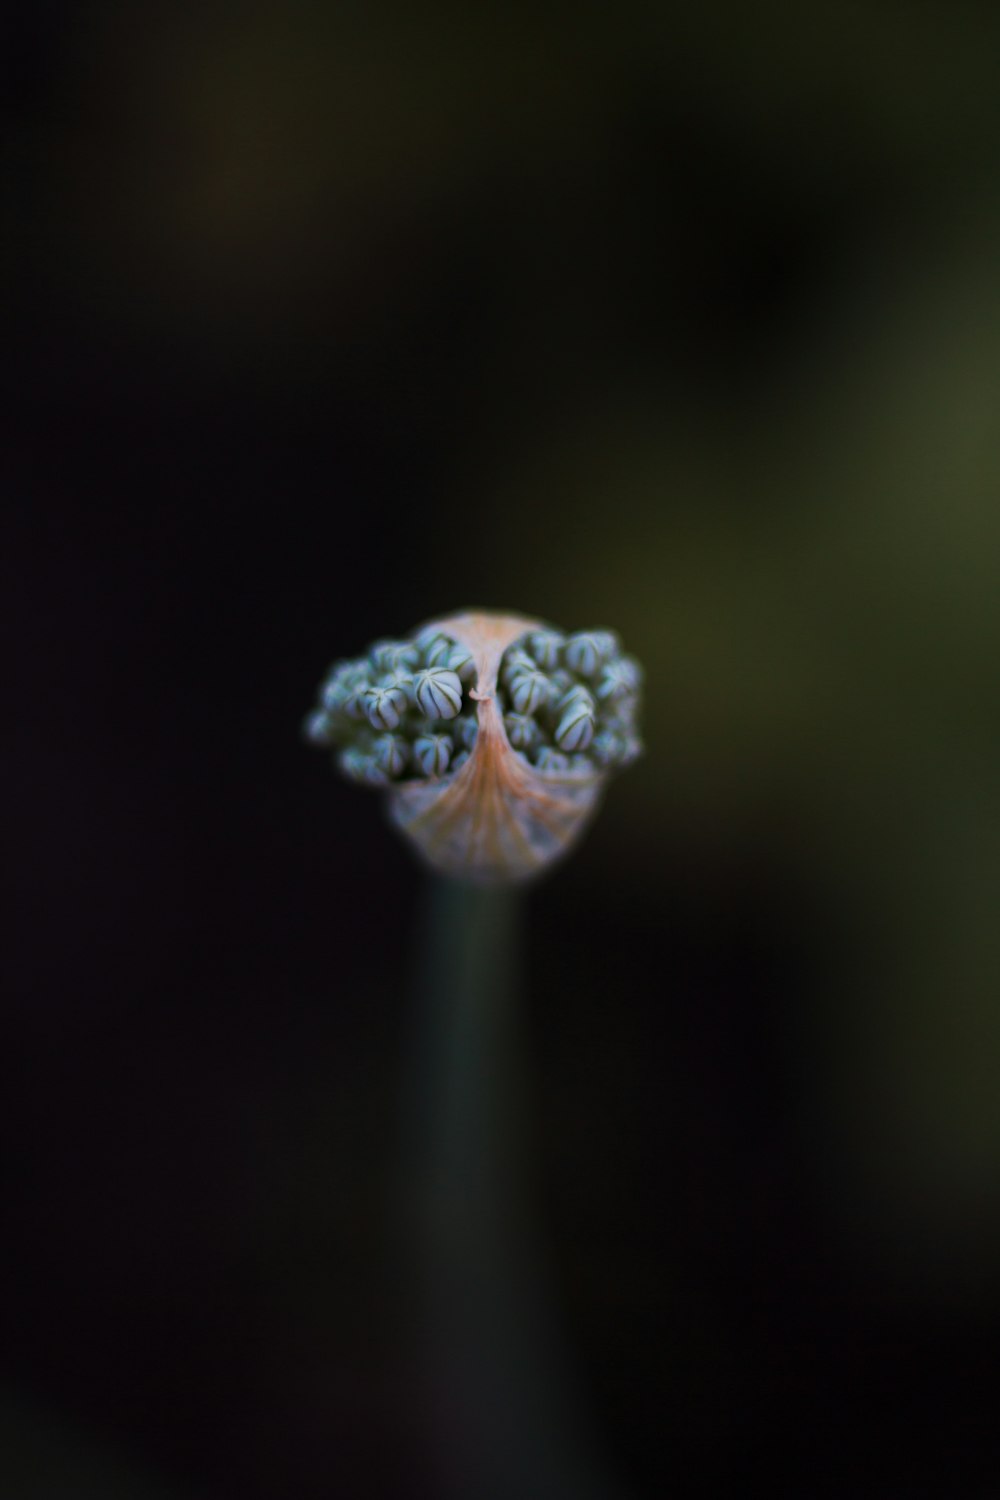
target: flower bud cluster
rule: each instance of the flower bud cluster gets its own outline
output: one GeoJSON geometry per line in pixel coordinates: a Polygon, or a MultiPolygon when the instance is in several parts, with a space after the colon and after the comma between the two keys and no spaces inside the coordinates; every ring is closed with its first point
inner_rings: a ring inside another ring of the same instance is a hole
{"type": "MultiPolygon", "coordinates": [[[[408,640],[376,642],[364,657],[334,664],[319,689],[317,706],[305,721],[304,734],[309,743],[335,751],[335,764],[350,779],[379,788],[396,782],[450,776],[460,769],[474,748],[478,728],[476,704],[469,696],[476,670],[472,653],[434,626],[408,640]]],[[[539,771],[587,777],[631,763],[641,752],[637,721],[642,674],[637,662],[622,653],[616,634],[600,630],[566,634],[549,628],[529,632],[508,648],[501,662],[495,698],[511,748],[539,771]]]]}
{"type": "Polygon", "coordinates": [[[538,770],[556,773],[589,775],[630,764],[642,751],[637,721],[643,672],[635,660],[623,654],[617,635],[604,629],[567,634],[546,628],[528,634],[509,648],[501,663],[497,694],[510,745],[538,770]]]}
{"type": "Polygon", "coordinates": [[[335,750],[335,765],[351,779],[377,788],[397,781],[442,776],[459,770],[474,743],[477,729],[475,705],[467,696],[474,679],[475,665],[470,653],[439,630],[428,630],[407,641],[377,641],[362,658],[335,663],[320,687],[317,706],[304,722],[304,735],[311,744],[335,750]]]}

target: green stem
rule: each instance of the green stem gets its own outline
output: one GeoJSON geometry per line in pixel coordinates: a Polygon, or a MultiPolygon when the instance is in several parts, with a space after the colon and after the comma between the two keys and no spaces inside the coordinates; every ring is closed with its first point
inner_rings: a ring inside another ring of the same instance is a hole
{"type": "Polygon", "coordinates": [[[520,940],[523,900],[517,891],[481,889],[438,880],[431,887],[425,912],[419,1003],[419,1056],[408,1150],[411,1211],[420,1264],[419,1297],[423,1376],[429,1401],[428,1417],[442,1500],[592,1500],[610,1494],[586,1446],[572,1380],[555,1327],[526,1183],[523,1117],[525,1087],[520,940]]]}

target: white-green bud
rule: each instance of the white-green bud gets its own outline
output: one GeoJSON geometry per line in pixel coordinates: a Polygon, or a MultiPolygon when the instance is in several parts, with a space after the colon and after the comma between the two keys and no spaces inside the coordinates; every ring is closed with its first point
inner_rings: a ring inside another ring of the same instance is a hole
{"type": "Polygon", "coordinates": [[[455,646],[448,657],[446,662],[442,663],[457,675],[464,684],[468,685],[474,680],[476,673],[476,667],[475,658],[469,650],[461,646],[455,646]]]}
{"type": "Polygon", "coordinates": [[[407,706],[407,694],[400,686],[374,686],[367,689],[363,695],[364,713],[374,729],[392,731],[398,727],[407,706]]]}
{"type": "Polygon", "coordinates": [[[604,702],[612,702],[635,692],[638,686],[634,665],[626,657],[611,661],[604,666],[596,691],[598,699],[604,702]]]}
{"type": "Polygon", "coordinates": [[[597,709],[595,700],[591,691],[587,686],[578,683],[571,686],[567,692],[559,699],[556,705],[556,711],[560,714],[564,713],[574,705],[581,704],[592,717],[596,716],[597,709]]]}
{"type": "Polygon", "coordinates": [[[452,774],[457,773],[466,763],[470,757],[470,752],[467,750],[461,750],[454,758],[451,763],[451,770],[452,774]]]}
{"type": "Polygon", "coordinates": [[[547,671],[551,671],[559,666],[560,653],[565,643],[565,636],[560,632],[549,630],[542,630],[533,633],[529,638],[529,650],[538,666],[547,671]]]}
{"type": "Polygon", "coordinates": [[[566,706],[555,732],[555,739],[561,749],[570,753],[580,752],[586,750],[594,737],[595,719],[592,707],[583,697],[574,699],[566,706]]]}
{"type": "Polygon", "coordinates": [[[614,631],[606,630],[588,632],[597,643],[602,660],[608,661],[620,653],[620,639],[614,631]]]}
{"type": "Polygon", "coordinates": [[[412,642],[382,641],[375,645],[369,653],[372,664],[377,672],[387,674],[406,673],[409,669],[418,665],[420,659],[419,654],[412,642]]]}
{"type": "Polygon", "coordinates": [[[535,766],[542,771],[564,773],[569,769],[570,762],[568,756],[560,751],[549,746],[542,745],[535,755],[535,766]]]}
{"type": "Polygon", "coordinates": [[[446,635],[440,635],[428,645],[423,654],[424,661],[428,667],[449,667],[449,659],[453,652],[459,649],[456,642],[446,635]]]}
{"type": "Polygon", "coordinates": [[[380,676],[374,685],[387,690],[396,689],[402,693],[408,705],[413,703],[413,688],[414,684],[413,675],[403,670],[398,669],[380,676]]]}
{"type": "Polygon", "coordinates": [[[398,777],[405,768],[409,759],[409,746],[400,734],[387,733],[375,738],[372,749],[376,765],[389,777],[398,777]]]}
{"type": "Polygon", "coordinates": [[[504,719],[505,728],[509,742],[514,749],[524,751],[532,749],[540,738],[540,731],[538,725],[530,715],[519,713],[508,713],[504,719]]]}
{"type": "Polygon", "coordinates": [[[573,634],[568,640],[564,650],[564,659],[568,668],[582,676],[590,678],[595,676],[602,662],[604,653],[602,647],[604,643],[601,637],[602,633],[581,633],[573,634]]]}
{"type": "Polygon", "coordinates": [[[641,756],[644,748],[639,737],[634,734],[630,734],[625,737],[624,748],[619,763],[623,768],[631,764],[641,756]]]}
{"type": "Polygon", "coordinates": [[[311,713],[306,719],[303,726],[303,736],[309,743],[322,748],[328,748],[333,743],[333,724],[328,713],[323,709],[318,709],[311,713]]]}
{"type": "Polygon", "coordinates": [[[452,719],[459,713],[462,705],[462,687],[459,677],[446,667],[430,667],[418,673],[414,680],[414,699],[421,712],[429,719],[452,719]]]}
{"type": "Polygon", "coordinates": [[[500,677],[505,686],[509,687],[513,678],[518,674],[537,671],[537,664],[532,656],[523,648],[515,645],[508,649],[503,658],[501,666],[500,677]]]}
{"type": "Polygon", "coordinates": [[[420,658],[426,663],[428,653],[438,641],[448,639],[439,628],[433,626],[422,629],[413,639],[411,643],[418,653],[420,658]]]}
{"type": "Polygon", "coordinates": [[[624,739],[612,729],[601,729],[594,737],[590,747],[590,757],[599,767],[606,768],[619,762],[624,752],[624,739]]]}
{"type": "Polygon", "coordinates": [[[448,734],[436,734],[422,735],[415,740],[413,748],[414,763],[418,770],[427,777],[444,775],[452,759],[452,743],[448,734]]]}
{"type": "Polygon", "coordinates": [[[350,691],[344,683],[335,679],[330,679],[321,687],[319,696],[322,707],[328,714],[333,715],[343,712],[345,702],[350,691]]]}
{"type": "Polygon", "coordinates": [[[531,714],[548,701],[551,694],[551,687],[547,677],[536,668],[520,671],[510,678],[509,689],[511,705],[516,714],[531,714]]]}
{"type": "Polygon", "coordinates": [[[605,711],[605,721],[608,726],[617,730],[625,736],[635,730],[638,711],[638,699],[633,696],[625,696],[614,701],[605,711]]]}
{"type": "Polygon", "coordinates": [[[389,776],[379,767],[371,754],[357,747],[350,747],[337,756],[337,764],[342,773],[352,780],[375,787],[383,787],[389,784],[389,776]]]}
{"type": "Polygon", "coordinates": [[[456,744],[468,750],[472,749],[478,735],[478,719],[475,714],[459,716],[454,722],[452,727],[456,744]]]}
{"type": "Polygon", "coordinates": [[[367,717],[366,698],[372,687],[365,678],[354,682],[347,688],[340,707],[345,715],[354,721],[361,722],[367,717]]]}

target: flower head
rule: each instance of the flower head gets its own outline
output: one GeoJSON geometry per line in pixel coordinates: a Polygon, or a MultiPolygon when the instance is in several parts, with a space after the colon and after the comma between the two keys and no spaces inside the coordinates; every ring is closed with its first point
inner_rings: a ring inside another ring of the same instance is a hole
{"type": "Polygon", "coordinates": [[[637,727],[641,668],[622,653],[617,635],[604,629],[570,634],[515,616],[469,613],[436,621],[403,640],[381,640],[363,657],[335,664],[320,687],[317,704],[302,730],[309,743],[336,750],[336,765],[351,781],[388,790],[391,816],[438,869],[476,881],[518,879],[545,867],[572,843],[592,811],[609,772],[630,764],[642,750],[637,727]]]}

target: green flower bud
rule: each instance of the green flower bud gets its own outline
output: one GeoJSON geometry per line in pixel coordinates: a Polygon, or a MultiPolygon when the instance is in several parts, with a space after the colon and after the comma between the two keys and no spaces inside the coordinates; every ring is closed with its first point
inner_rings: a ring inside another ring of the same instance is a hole
{"type": "Polygon", "coordinates": [[[516,714],[531,714],[550,700],[551,690],[549,680],[536,668],[519,672],[510,679],[509,688],[511,706],[516,714]]]}
{"type": "Polygon", "coordinates": [[[412,642],[381,641],[370,650],[370,659],[376,671],[385,674],[405,673],[411,668],[419,665],[420,655],[412,642]]]}
{"type": "Polygon", "coordinates": [[[343,713],[352,720],[359,722],[363,721],[367,716],[366,703],[366,696],[371,689],[371,685],[365,680],[359,680],[347,688],[341,706],[343,713]]]}
{"type": "Polygon", "coordinates": [[[573,634],[568,640],[564,650],[564,659],[567,667],[582,676],[591,678],[596,675],[604,656],[602,633],[581,633],[573,634]]]}
{"type": "Polygon", "coordinates": [[[594,737],[595,727],[595,719],[592,707],[584,698],[575,698],[566,706],[555,732],[555,739],[560,748],[569,753],[580,752],[586,750],[594,737]]]}
{"type": "Polygon", "coordinates": [[[508,649],[503,658],[500,671],[500,678],[504,685],[509,687],[513,678],[520,673],[537,671],[537,664],[532,656],[520,646],[515,645],[508,649]]]}
{"type": "Polygon", "coordinates": [[[383,787],[389,784],[389,777],[378,765],[371,754],[357,747],[350,747],[337,756],[337,764],[342,773],[354,781],[376,787],[383,787]]]}
{"type": "Polygon", "coordinates": [[[627,658],[620,658],[610,662],[604,666],[596,691],[598,699],[604,702],[611,702],[634,693],[638,687],[638,674],[633,663],[627,658]]]}
{"type": "Polygon", "coordinates": [[[624,753],[624,741],[621,735],[610,729],[603,729],[596,733],[590,746],[590,757],[599,767],[606,768],[618,763],[624,753]]]}
{"type": "Polygon", "coordinates": [[[449,667],[449,660],[452,654],[460,649],[455,641],[445,635],[440,635],[427,648],[424,653],[424,660],[428,667],[449,667]]]}
{"type": "Polygon", "coordinates": [[[459,677],[461,681],[467,685],[472,683],[475,678],[476,672],[475,660],[471,652],[462,646],[456,646],[452,650],[447,660],[444,664],[459,677]]]}
{"type": "Polygon", "coordinates": [[[303,736],[309,743],[322,748],[326,748],[332,745],[334,726],[330,716],[323,708],[311,713],[303,723],[303,736]]]}
{"type": "Polygon", "coordinates": [[[454,722],[452,728],[456,744],[471,751],[478,735],[478,719],[475,714],[459,716],[454,722]]]}
{"type": "Polygon", "coordinates": [[[594,697],[590,689],[584,685],[578,683],[571,686],[567,692],[557,701],[556,708],[557,713],[562,714],[568,710],[574,705],[581,704],[592,717],[596,716],[597,709],[594,697]]]}
{"type": "Polygon", "coordinates": [[[405,768],[409,760],[410,753],[408,744],[400,734],[387,733],[375,738],[372,749],[376,765],[389,777],[398,777],[405,768]]]}
{"type": "Polygon", "coordinates": [[[625,737],[624,748],[619,763],[623,768],[631,764],[643,754],[644,747],[639,737],[634,734],[630,734],[625,737]]]}
{"type": "Polygon", "coordinates": [[[415,767],[425,776],[440,776],[446,772],[452,759],[453,748],[451,738],[446,734],[435,733],[418,737],[414,742],[413,751],[415,767]]]}
{"type": "Polygon", "coordinates": [[[518,713],[508,713],[504,719],[505,728],[509,742],[514,749],[524,751],[532,749],[540,738],[540,731],[538,725],[530,715],[518,713]]]}
{"type": "Polygon", "coordinates": [[[435,646],[437,642],[448,639],[439,628],[433,626],[422,629],[413,639],[411,643],[418,653],[419,659],[426,664],[428,654],[435,646]]]}
{"type": "Polygon", "coordinates": [[[620,653],[620,640],[615,632],[608,630],[597,630],[590,633],[597,644],[602,660],[609,661],[620,653]]]}
{"type": "Polygon", "coordinates": [[[459,677],[446,667],[430,667],[418,673],[414,680],[414,699],[421,712],[429,719],[452,719],[459,713],[462,705],[462,687],[459,677]]]}
{"type": "Polygon", "coordinates": [[[565,773],[569,768],[569,757],[560,751],[549,746],[543,745],[538,750],[535,756],[534,764],[538,770],[557,773],[565,773]]]}
{"type": "Polygon", "coordinates": [[[400,686],[371,686],[363,693],[363,704],[365,715],[374,729],[391,731],[397,729],[407,706],[407,695],[400,686]]]}
{"type": "Polygon", "coordinates": [[[608,727],[616,729],[624,736],[635,731],[638,712],[638,699],[632,695],[616,699],[605,711],[605,721],[608,727]]]}
{"type": "Polygon", "coordinates": [[[533,633],[529,638],[528,646],[531,654],[538,666],[547,671],[551,671],[559,666],[560,653],[565,643],[565,636],[560,632],[549,630],[542,630],[533,633]]]}

